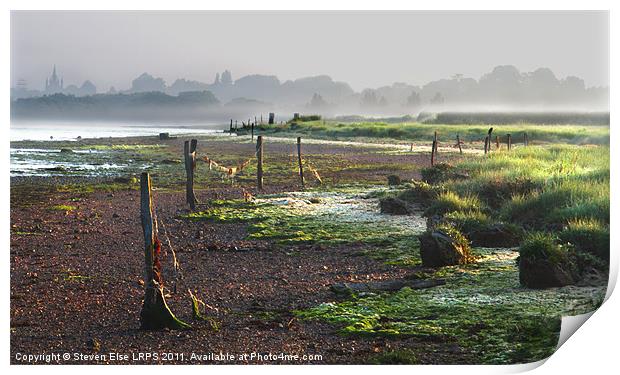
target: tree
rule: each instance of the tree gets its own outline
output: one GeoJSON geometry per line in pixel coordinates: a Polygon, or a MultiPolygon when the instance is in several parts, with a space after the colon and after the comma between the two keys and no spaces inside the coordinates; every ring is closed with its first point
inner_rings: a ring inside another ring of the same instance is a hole
{"type": "Polygon", "coordinates": [[[221,78],[221,83],[224,85],[232,85],[232,76],[230,71],[228,70],[226,70],[222,73],[221,78]]]}
{"type": "Polygon", "coordinates": [[[131,92],[140,92],[165,91],[166,86],[165,81],[161,78],[156,78],[147,73],[144,73],[132,81],[131,92]]]}
{"type": "Polygon", "coordinates": [[[415,91],[412,91],[410,95],[407,98],[406,106],[409,107],[414,108],[419,106],[421,102],[420,94],[415,91]]]}
{"type": "Polygon", "coordinates": [[[81,95],[85,95],[86,96],[91,95],[95,95],[96,93],[96,87],[91,81],[87,80],[86,81],[85,80],[80,88],[80,91],[81,95]]]}
{"type": "Polygon", "coordinates": [[[443,96],[440,92],[437,92],[434,96],[430,101],[431,104],[433,104],[437,105],[442,104],[445,102],[445,98],[443,96]]]}
{"type": "Polygon", "coordinates": [[[314,108],[323,108],[327,106],[328,105],[327,103],[320,94],[316,93],[315,92],[309,104],[309,107],[314,108]]]}
{"type": "Polygon", "coordinates": [[[376,107],[378,104],[378,100],[376,94],[373,90],[367,89],[362,92],[361,105],[364,107],[376,107]]]}

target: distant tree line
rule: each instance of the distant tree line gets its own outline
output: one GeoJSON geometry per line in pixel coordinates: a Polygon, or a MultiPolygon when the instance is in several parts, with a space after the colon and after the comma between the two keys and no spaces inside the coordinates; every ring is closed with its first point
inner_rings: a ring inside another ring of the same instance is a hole
{"type": "Polygon", "coordinates": [[[355,92],[347,83],[334,81],[331,77],[324,75],[281,82],[276,76],[264,75],[248,75],[235,80],[229,70],[216,74],[213,83],[207,83],[179,78],[168,86],[164,79],[144,73],[133,80],[128,90],[118,91],[112,87],[107,94],[94,94],[94,85],[89,82],[76,92],[72,86],[63,91],[63,95],[49,95],[23,102],[15,88],[11,90],[12,107],[16,115],[27,115],[29,111],[83,111],[87,108],[99,111],[116,109],[120,106],[131,106],[160,105],[164,108],[191,105],[209,106],[224,102],[227,108],[244,108],[253,111],[266,109],[273,106],[295,110],[303,108],[328,115],[346,112],[373,115],[413,114],[427,111],[438,112],[449,110],[509,109],[530,110],[609,110],[609,87],[587,87],[582,79],[572,76],[559,79],[549,69],[541,68],[531,72],[521,72],[514,66],[497,66],[478,80],[455,73],[451,78],[433,81],[419,87],[403,83],[355,92]]]}

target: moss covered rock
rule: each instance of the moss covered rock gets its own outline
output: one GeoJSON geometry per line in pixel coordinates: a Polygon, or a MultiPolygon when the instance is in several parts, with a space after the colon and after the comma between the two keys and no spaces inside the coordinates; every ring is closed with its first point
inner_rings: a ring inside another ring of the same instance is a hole
{"type": "Polygon", "coordinates": [[[387,197],[380,200],[379,204],[381,212],[382,213],[397,215],[406,215],[411,213],[411,209],[408,203],[400,199],[392,197],[387,197]]]}
{"type": "Polygon", "coordinates": [[[464,235],[452,226],[444,225],[438,225],[435,229],[427,231],[418,237],[420,242],[420,252],[423,266],[430,267],[438,267],[462,264],[470,263],[474,260],[468,240],[464,235]]]}
{"type": "Polygon", "coordinates": [[[527,237],[519,249],[520,253],[519,260],[519,277],[520,283],[524,286],[537,289],[570,285],[575,283],[576,271],[566,251],[560,247],[552,235],[544,233],[536,233],[527,237]]]}

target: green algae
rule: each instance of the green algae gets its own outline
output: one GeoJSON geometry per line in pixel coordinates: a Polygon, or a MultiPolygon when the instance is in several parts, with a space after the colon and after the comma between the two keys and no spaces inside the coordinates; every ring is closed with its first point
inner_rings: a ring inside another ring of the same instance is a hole
{"type": "Polygon", "coordinates": [[[544,290],[534,290],[523,288],[519,285],[517,268],[514,261],[518,254],[513,250],[475,248],[479,261],[473,264],[443,268],[431,276],[447,279],[446,285],[420,290],[404,288],[397,292],[358,297],[346,301],[324,303],[313,308],[295,312],[299,318],[325,320],[339,326],[340,333],[366,336],[415,337],[429,340],[455,343],[476,357],[476,362],[493,364],[533,362],[547,357],[552,354],[557,344],[561,316],[579,314],[591,311],[599,306],[605,293],[605,287],[567,287],[544,290]]]}
{"type": "Polygon", "coordinates": [[[424,221],[418,217],[395,217],[379,214],[376,199],[365,198],[366,188],[363,193],[358,189],[349,186],[336,191],[319,191],[287,193],[263,196],[253,202],[246,202],[239,200],[213,201],[207,210],[187,214],[182,217],[193,220],[203,220],[226,223],[246,223],[248,227],[247,239],[270,240],[281,246],[307,244],[327,246],[352,245],[359,249],[361,253],[390,264],[415,265],[420,263],[418,235],[424,228],[424,221]]]}

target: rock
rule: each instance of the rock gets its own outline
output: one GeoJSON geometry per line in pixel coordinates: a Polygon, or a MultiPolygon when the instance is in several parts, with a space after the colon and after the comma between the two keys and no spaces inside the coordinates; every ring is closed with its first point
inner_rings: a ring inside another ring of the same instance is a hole
{"type": "Polygon", "coordinates": [[[381,212],[382,213],[392,214],[397,215],[406,215],[411,213],[411,209],[408,203],[400,199],[392,197],[388,197],[380,200],[379,204],[381,212]]]}
{"type": "Polygon", "coordinates": [[[423,266],[428,267],[438,267],[462,264],[469,263],[472,259],[468,242],[462,234],[454,229],[449,233],[440,229],[426,232],[418,237],[420,242],[420,252],[423,266]]]}
{"type": "Polygon", "coordinates": [[[503,223],[495,223],[485,228],[466,233],[467,237],[471,241],[473,246],[492,247],[514,247],[518,246],[521,240],[523,233],[517,229],[503,223]]]}
{"type": "Polygon", "coordinates": [[[566,261],[560,261],[554,262],[548,259],[530,259],[522,257],[519,260],[519,282],[526,287],[539,289],[553,287],[559,287],[574,284],[575,280],[572,274],[570,264],[566,261]]]}
{"type": "Polygon", "coordinates": [[[423,289],[446,284],[444,279],[403,279],[399,280],[381,281],[365,283],[339,283],[331,285],[330,290],[336,294],[341,295],[348,296],[355,292],[356,293],[383,292],[388,291],[397,291],[405,287],[408,287],[412,289],[423,289]]]}
{"type": "Polygon", "coordinates": [[[390,175],[387,177],[387,181],[389,186],[393,186],[400,185],[401,183],[401,178],[397,175],[390,175]]]}

